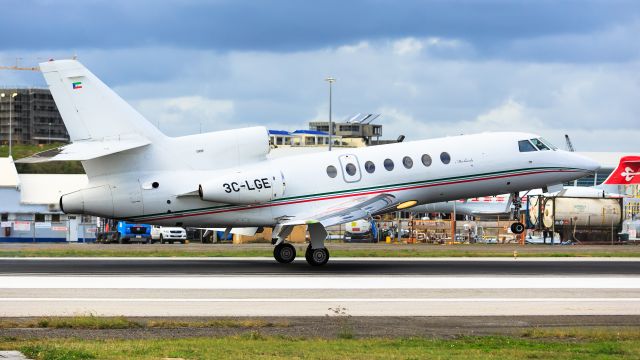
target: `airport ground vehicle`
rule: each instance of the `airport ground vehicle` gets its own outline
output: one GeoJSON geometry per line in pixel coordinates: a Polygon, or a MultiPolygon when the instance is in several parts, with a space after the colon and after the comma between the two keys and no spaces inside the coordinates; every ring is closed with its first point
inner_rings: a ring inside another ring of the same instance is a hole
{"type": "Polygon", "coordinates": [[[113,221],[107,221],[99,230],[96,234],[96,243],[117,243],[124,244],[132,242],[138,242],[147,243],[151,241],[151,225],[130,223],[125,221],[118,221],[116,225],[113,221]]]}
{"type": "Polygon", "coordinates": [[[345,224],[344,242],[378,242],[377,232],[376,225],[374,221],[369,221],[365,219],[353,221],[345,224]]]}
{"type": "Polygon", "coordinates": [[[186,230],[180,227],[164,227],[156,225],[151,226],[151,243],[159,242],[163,244],[166,243],[170,243],[179,242],[183,244],[186,243],[187,237],[186,230]]]}

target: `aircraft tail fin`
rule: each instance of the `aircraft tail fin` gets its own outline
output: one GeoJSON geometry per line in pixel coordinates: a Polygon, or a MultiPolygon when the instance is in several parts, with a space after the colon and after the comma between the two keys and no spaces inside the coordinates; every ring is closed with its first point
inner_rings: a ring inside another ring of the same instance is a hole
{"type": "Polygon", "coordinates": [[[619,165],[617,167],[604,182],[603,184],[612,185],[621,185],[640,184],[640,156],[625,156],[620,159],[619,165]]]}
{"type": "Polygon", "coordinates": [[[41,63],[40,68],[48,85],[62,117],[72,142],[80,140],[92,140],[117,139],[124,135],[135,135],[142,136],[151,140],[164,137],[161,132],[92,73],[76,60],[58,60],[41,63]]]}

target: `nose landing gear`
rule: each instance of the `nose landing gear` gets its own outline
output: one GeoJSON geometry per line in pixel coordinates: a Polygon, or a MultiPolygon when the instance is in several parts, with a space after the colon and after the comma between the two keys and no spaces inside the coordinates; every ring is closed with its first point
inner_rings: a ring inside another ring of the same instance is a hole
{"type": "Polygon", "coordinates": [[[520,222],[519,216],[522,205],[522,200],[518,191],[512,194],[514,208],[512,216],[515,222],[511,224],[510,229],[512,233],[517,234],[521,234],[524,232],[525,228],[524,224],[520,222]]]}

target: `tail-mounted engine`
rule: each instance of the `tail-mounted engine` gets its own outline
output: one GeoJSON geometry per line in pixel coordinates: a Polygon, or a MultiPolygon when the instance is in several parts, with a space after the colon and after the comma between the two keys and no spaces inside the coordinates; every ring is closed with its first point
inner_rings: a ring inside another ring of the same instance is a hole
{"type": "Polygon", "coordinates": [[[282,198],[285,191],[285,186],[284,175],[278,171],[241,171],[210,180],[199,185],[199,195],[201,199],[207,201],[231,204],[246,205],[263,203],[282,198]]]}

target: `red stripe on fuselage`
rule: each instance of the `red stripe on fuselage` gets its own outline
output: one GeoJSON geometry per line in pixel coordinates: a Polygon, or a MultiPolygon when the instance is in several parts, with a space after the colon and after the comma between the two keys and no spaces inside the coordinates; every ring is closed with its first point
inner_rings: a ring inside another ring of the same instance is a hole
{"type": "Polygon", "coordinates": [[[537,171],[520,174],[502,175],[479,179],[460,180],[435,184],[418,185],[390,190],[379,190],[350,194],[329,196],[321,198],[294,200],[286,202],[258,205],[246,208],[226,209],[222,209],[192,214],[177,215],[162,217],[155,217],[139,220],[136,221],[148,221],[165,220],[189,217],[215,214],[219,213],[241,211],[257,209],[261,208],[312,202],[359,196],[401,191],[438,186],[490,180],[512,177],[539,174],[543,173],[566,172],[580,172],[577,170],[549,170],[547,171],[537,171]]]}

